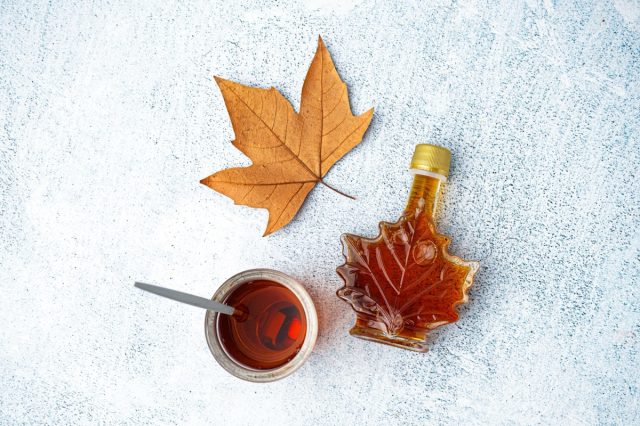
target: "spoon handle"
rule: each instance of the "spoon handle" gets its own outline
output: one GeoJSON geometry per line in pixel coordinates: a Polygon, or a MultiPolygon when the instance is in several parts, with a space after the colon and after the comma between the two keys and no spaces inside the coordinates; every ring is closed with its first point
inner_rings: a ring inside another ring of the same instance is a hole
{"type": "Polygon", "coordinates": [[[235,312],[235,308],[212,300],[166,288],[139,282],[135,282],[134,286],[141,289],[163,297],[194,306],[228,315],[233,315],[235,312]]]}

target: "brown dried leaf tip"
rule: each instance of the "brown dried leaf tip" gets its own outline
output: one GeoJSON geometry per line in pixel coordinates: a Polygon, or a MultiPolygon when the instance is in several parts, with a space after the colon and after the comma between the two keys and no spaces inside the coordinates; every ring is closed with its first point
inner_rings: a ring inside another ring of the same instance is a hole
{"type": "Polygon", "coordinates": [[[249,166],[222,170],[202,180],[201,183],[233,199],[235,203],[257,208],[266,208],[270,212],[265,236],[279,229],[291,221],[316,183],[321,183],[339,192],[324,182],[323,177],[335,163],[360,142],[372,119],[373,108],[357,117],[351,113],[346,85],[338,74],[324,42],[319,38],[318,47],[303,84],[300,112],[296,113],[290,104],[276,88],[264,89],[247,86],[217,77],[215,79],[222,93],[231,121],[235,135],[233,145],[250,158],[253,164],[249,166]]]}

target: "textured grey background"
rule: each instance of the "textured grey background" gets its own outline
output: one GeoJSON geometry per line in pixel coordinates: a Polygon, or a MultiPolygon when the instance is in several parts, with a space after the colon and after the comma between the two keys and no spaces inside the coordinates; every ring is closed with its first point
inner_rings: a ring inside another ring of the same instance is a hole
{"type": "Polygon", "coordinates": [[[640,139],[640,6],[637,1],[551,2],[345,1],[327,0],[320,2],[134,2],[104,1],[0,2],[0,424],[6,424],[411,424],[640,423],[640,139]],[[333,293],[342,284],[333,269],[342,262],[339,241],[341,232],[374,234],[378,220],[393,220],[400,214],[411,180],[406,168],[415,143],[426,141],[444,145],[453,151],[452,175],[440,211],[440,230],[453,237],[451,252],[482,263],[461,321],[433,333],[431,352],[420,355],[348,337],[354,314],[333,293]],[[323,187],[315,188],[293,223],[271,237],[261,238],[267,212],[241,207],[198,183],[201,178],[225,167],[249,164],[231,145],[232,131],[220,94],[211,77],[215,74],[247,84],[278,88],[298,109],[299,93],[319,35],[323,36],[349,89],[355,114],[375,106],[375,117],[362,143],[333,167],[327,181],[358,198],[353,202],[323,187]],[[251,267],[275,267],[303,280],[318,304],[321,327],[317,348],[306,365],[289,379],[263,386],[235,380],[214,363],[203,337],[203,312],[133,290],[135,278],[209,296],[226,277],[251,267]]]}

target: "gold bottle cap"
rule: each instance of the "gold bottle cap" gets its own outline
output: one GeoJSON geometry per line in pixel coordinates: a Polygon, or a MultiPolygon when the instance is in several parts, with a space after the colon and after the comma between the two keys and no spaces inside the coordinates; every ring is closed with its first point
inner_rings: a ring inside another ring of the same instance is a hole
{"type": "Polygon", "coordinates": [[[446,148],[439,146],[428,144],[418,144],[415,148],[410,167],[412,169],[416,169],[439,174],[448,178],[451,156],[451,152],[446,148]]]}

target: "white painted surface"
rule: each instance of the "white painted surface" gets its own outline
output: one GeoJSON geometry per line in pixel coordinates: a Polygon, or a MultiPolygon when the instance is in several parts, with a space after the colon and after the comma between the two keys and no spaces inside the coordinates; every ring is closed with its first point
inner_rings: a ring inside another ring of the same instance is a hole
{"type": "Polygon", "coordinates": [[[334,1],[315,2],[42,2],[0,2],[0,424],[422,424],[640,423],[640,112],[640,8],[637,1],[560,2],[334,1]],[[411,181],[407,168],[415,142],[444,144],[453,151],[452,171],[440,211],[440,229],[453,237],[452,253],[481,261],[482,267],[460,322],[433,333],[431,353],[417,354],[348,337],[353,314],[333,293],[341,284],[333,269],[342,262],[338,236],[343,232],[374,234],[378,220],[394,220],[401,211],[411,181]],[[267,212],[237,206],[197,181],[225,167],[249,164],[231,145],[232,131],[213,73],[247,84],[278,87],[298,108],[300,89],[319,34],[323,36],[349,89],[354,113],[377,108],[363,143],[337,163],[328,176],[329,183],[359,198],[354,203],[320,186],[313,191],[294,222],[273,236],[262,238],[267,212]],[[304,280],[319,308],[321,331],[316,351],[299,373],[271,385],[245,384],[216,366],[204,342],[203,312],[134,290],[135,279],[209,296],[226,277],[251,267],[274,267],[304,280]]]}

